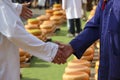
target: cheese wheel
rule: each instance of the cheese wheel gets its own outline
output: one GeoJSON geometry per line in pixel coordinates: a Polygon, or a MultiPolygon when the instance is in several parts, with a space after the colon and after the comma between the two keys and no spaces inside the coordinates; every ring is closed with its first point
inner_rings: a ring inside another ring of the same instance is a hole
{"type": "Polygon", "coordinates": [[[45,15],[49,16],[49,17],[53,16],[53,13],[46,13],[45,15]]]}
{"type": "Polygon", "coordinates": [[[25,28],[28,29],[39,29],[38,24],[29,24],[25,25],[25,28]]]}
{"type": "Polygon", "coordinates": [[[44,33],[50,33],[54,31],[54,28],[47,29],[41,28],[41,31],[44,33]]]}
{"type": "Polygon", "coordinates": [[[47,15],[41,15],[36,18],[41,21],[49,20],[49,16],[47,15]]]}
{"type": "Polygon", "coordinates": [[[25,62],[26,60],[26,56],[22,56],[21,58],[20,56],[20,62],[25,62]]]}
{"type": "Polygon", "coordinates": [[[55,21],[48,20],[46,21],[45,21],[41,24],[53,25],[55,24],[55,21]]]}
{"type": "Polygon", "coordinates": [[[39,20],[35,18],[31,18],[33,19],[28,19],[27,23],[28,21],[28,25],[29,23],[32,24],[39,24],[39,20]]]}
{"type": "Polygon", "coordinates": [[[53,15],[58,16],[62,16],[63,14],[63,12],[59,11],[55,11],[54,10],[53,15]]]}
{"type": "Polygon", "coordinates": [[[75,65],[69,65],[71,66],[67,66],[65,69],[65,73],[78,72],[84,72],[90,75],[90,67],[83,65],[77,65],[73,66],[75,65]]]}
{"type": "Polygon", "coordinates": [[[31,56],[29,53],[25,53],[26,58],[30,58],[31,56]]]}
{"type": "Polygon", "coordinates": [[[52,13],[55,12],[51,9],[46,9],[45,12],[48,13],[52,13]]]}
{"type": "Polygon", "coordinates": [[[35,29],[29,30],[27,29],[28,32],[36,36],[41,35],[41,30],[39,29],[35,29]]]}
{"type": "Polygon", "coordinates": [[[54,3],[53,8],[61,8],[63,6],[60,4],[55,4],[54,3]]]}
{"type": "Polygon", "coordinates": [[[91,63],[89,61],[85,60],[73,60],[69,62],[68,61],[68,66],[75,65],[75,66],[80,65],[84,65],[90,67],[91,65],[91,63]]]}
{"type": "Polygon", "coordinates": [[[83,56],[87,56],[93,54],[94,54],[94,49],[91,47],[89,47],[83,54],[83,56]]]}
{"type": "Polygon", "coordinates": [[[57,21],[61,19],[63,17],[59,16],[51,16],[50,19],[51,20],[57,21]]]}
{"type": "Polygon", "coordinates": [[[20,57],[25,56],[26,52],[19,52],[20,57]]]}
{"type": "Polygon", "coordinates": [[[85,60],[92,61],[93,59],[94,54],[90,54],[90,55],[80,57],[82,58],[80,59],[85,60]]]}
{"type": "Polygon", "coordinates": [[[49,24],[51,25],[45,24],[41,25],[40,24],[40,28],[41,30],[46,29],[51,29],[54,25],[49,24]]]}
{"type": "Polygon", "coordinates": [[[64,73],[63,76],[63,80],[89,80],[89,75],[87,73],[83,72],[73,72],[69,73],[64,73]]]}
{"type": "Polygon", "coordinates": [[[21,49],[19,49],[19,54],[21,58],[23,56],[27,53],[21,49]]]}

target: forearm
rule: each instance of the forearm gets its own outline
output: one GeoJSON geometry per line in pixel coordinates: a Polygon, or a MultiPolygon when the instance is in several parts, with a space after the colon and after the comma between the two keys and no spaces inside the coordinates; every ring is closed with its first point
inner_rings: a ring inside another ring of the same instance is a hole
{"type": "Polygon", "coordinates": [[[71,41],[70,44],[74,50],[74,54],[77,58],[81,58],[82,55],[86,49],[96,41],[99,37],[99,30],[97,29],[93,29],[87,28],[89,29],[85,29],[81,34],[80,32],[80,35],[71,41]]]}

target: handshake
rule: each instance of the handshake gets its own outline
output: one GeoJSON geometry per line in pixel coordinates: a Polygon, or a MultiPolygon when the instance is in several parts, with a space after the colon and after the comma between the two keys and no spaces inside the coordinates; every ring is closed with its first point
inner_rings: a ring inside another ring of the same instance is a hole
{"type": "Polygon", "coordinates": [[[59,46],[57,53],[52,62],[56,64],[62,64],[66,63],[66,60],[72,55],[74,51],[72,47],[70,46],[72,45],[66,44],[62,44],[58,42],[56,42],[59,46]]]}

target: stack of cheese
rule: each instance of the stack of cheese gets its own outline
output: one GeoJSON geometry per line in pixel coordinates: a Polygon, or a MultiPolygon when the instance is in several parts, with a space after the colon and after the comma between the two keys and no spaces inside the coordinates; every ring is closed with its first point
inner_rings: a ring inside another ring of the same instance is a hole
{"type": "Polygon", "coordinates": [[[54,21],[53,21],[47,20],[49,21],[45,21],[39,26],[42,32],[47,35],[48,34],[53,33],[56,29],[54,21]]]}
{"type": "MultiPolygon", "coordinates": [[[[83,54],[81,58],[83,60],[85,60],[92,61],[94,56],[94,46],[93,45],[89,47],[83,54]]],[[[74,59],[77,59],[75,56],[74,59]]]]}
{"type": "Polygon", "coordinates": [[[53,9],[54,11],[58,11],[62,10],[62,5],[60,4],[55,3],[53,6],[53,9]]]}
{"type": "Polygon", "coordinates": [[[53,14],[54,15],[50,17],[50,20],[55,21],[56,26],[57,25],[59,25],[63,22],[62,21],[63,16],[62,18],[63,13],[60,11],[54,11],[53,14]]]}
{"type": "Polygon", "coordinates": [[[85,60],[73,60],[70,62],[68,62],[68,65],[65,69],[65,73],[63,75],[63,80],[89,80],[90,73],[90,69],[91,63],[89,61],[85,60]]]}
{"type": "Polygon", "coordinates": [[[45,15],[52,16],[54,11],[55,10],[50,9],[46,9],[45,11],[45,15]]]}
{"type": "Polygon", "coordinates": [[[21,49],[19,49],[20,61],[20,66],[21,68],[24,67],[30,66],[27,64],[26,66],[27,61],[31,59],[32,55],[30,55],[30,54],[26,52],[21,49]]]}
{"type": "Polygon", "coordinates": [[[85,60],[92,61],[93,60],[94,52],[94,46],[93,45],[91,46],[84,52],[82,57],[80,58],[85,60]]]}
{"type": "Polygon", "coordinates": [[[50,17],[50,20],[57,21],[55,22],[57,26],[63,23],[64,22],[66,22],[66,14],[64,10],[62,9],[62,5],[60,4],[54,4],[53,7],[53,16],[50,17]]]}
{"type": "Polygon", "coordinates": [[[93,59],[94,51],[94,46],[93,45],[91,46],[84,52],[82,57],[80,58],[82,59],[77,59],[75,56],[74,59],[70,62],[68,62],[68,65],[65,69],[65,73],[63,75],[63,80],[89,80],[90,76],[91,61],[93,59]]]}
{"type": "Polygon", "coordinates": [[[27,24],[25,26],[26,30],[30,33],[37,37],[38,38],[44,41],[46,41],[46,35],[45,37],[43,33],[42,35],[42,32],[39,27],[39,25],[43,22],[40,21],[36,18],[31,18],[33,19],[28,19],[27,24]]]}

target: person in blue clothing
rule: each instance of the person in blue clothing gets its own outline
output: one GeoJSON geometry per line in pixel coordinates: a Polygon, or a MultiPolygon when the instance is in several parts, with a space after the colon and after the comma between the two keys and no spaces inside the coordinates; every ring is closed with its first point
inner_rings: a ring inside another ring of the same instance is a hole
{"type": "Polygon", "coordinates": [[[66,59],[73,54],[79,59],[80,59],[84,51],[93,43],[97,40],[100,39],[100,62],[98,74],[98,80],[120,80],[120,46],[120,0],[99,0],[99,1],[95,14],[92,19],[87,22],[83,31],[75,38],[68,44],[60,44],[59,42],[59,45],[64,45],[64,49],[63,50],[68,53],[66,55],[66,59]]]}

